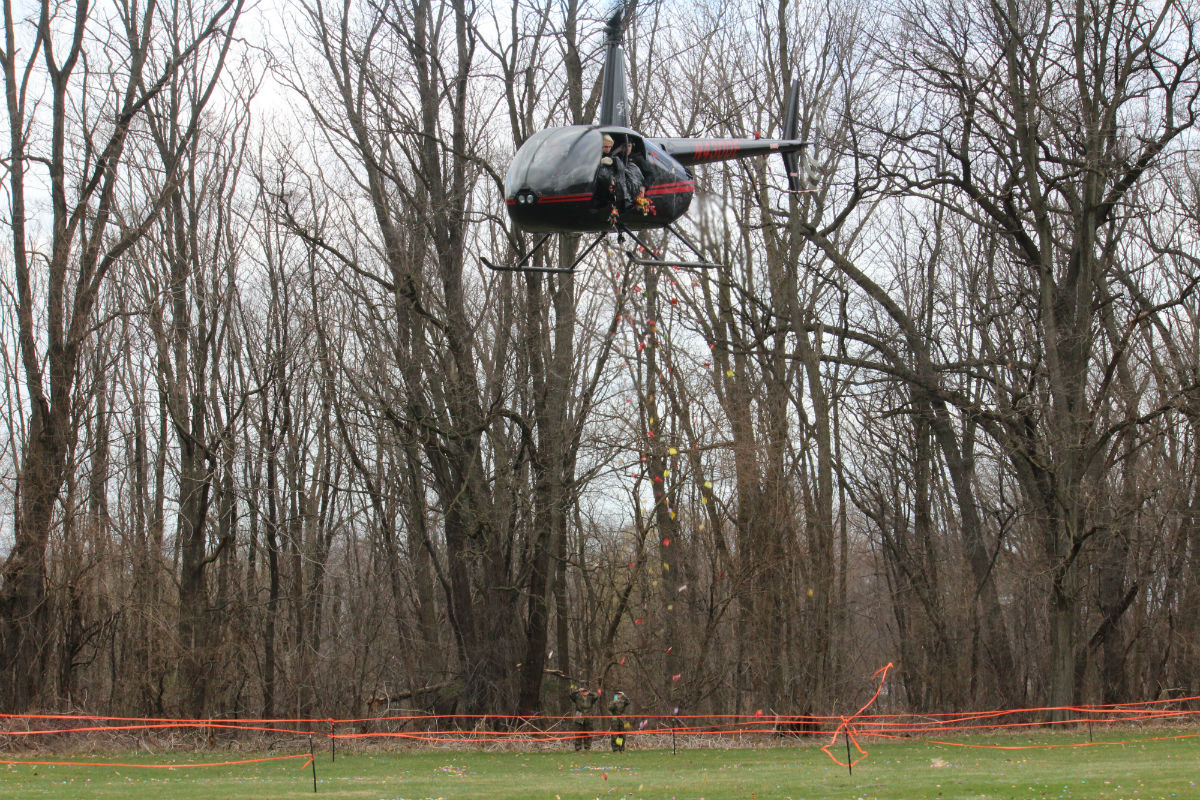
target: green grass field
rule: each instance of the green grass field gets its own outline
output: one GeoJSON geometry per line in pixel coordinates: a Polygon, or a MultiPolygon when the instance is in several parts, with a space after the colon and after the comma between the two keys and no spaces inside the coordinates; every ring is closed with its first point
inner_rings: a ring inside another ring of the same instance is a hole
{"type": "MultiPolygon", "coordinates": [[[[660,749],[633,749],[622,755],[605,750],[537,752],[404,749],[391,752],[340,752],[332,764],[328,750],[317,753],[317,797],[362,800],[500,800],[689,799],[898,800],[905,798],[976,800],[1031,798],[1154,800],[1161,798],[1200,798],[1200,737],[1076,748],[1061,747],[1025,750],[973,749],[908,741],[864,741],[869,756],[849,774],[820,750],[820,742],[771,747],[660,749]]],[[[255,758],[251,753],[210,752],[153,756],[128,753],[74,753],[67,757],[6,753],[4,759],[93,761],[173,767],[168,769],[109,766],[0,765],[0,798],[118,798],[164,800],[179,798],[268,798],[313,796],[312,774],[301,759],[216,767],[195,767],[188,764],[255,758]]],[[[989,736],[955,741],[993,745],[1072,744],[1086,741],[1086,735],[1040,734],[1033,736],[989,736]]],[[[1097,739],[1134,739],[1175,733],[1124,730],[1097,733],[1097,739]]],[[[258,754],[265,758],[305,750],[308,744],[296,741],[297,750],[258,754]]]]}

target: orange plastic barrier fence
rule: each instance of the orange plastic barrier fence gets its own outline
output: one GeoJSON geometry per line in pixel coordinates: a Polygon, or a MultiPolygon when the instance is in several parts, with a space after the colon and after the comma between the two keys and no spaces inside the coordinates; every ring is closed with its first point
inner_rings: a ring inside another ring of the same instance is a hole
{"type": "MultiPolygon", "coordinates": [[[[239,731],[287,736],[324,737],[335,746],[337,740],[396,739],[430,743],[554,743],[619,734],[629,737],[669,734],[675,736],[808,734],[832,736],[822,750],[837,763],[851,769],[869,754],[860,742],[865,737],[917,740],[940,745],[1011,750],[1128,744],[1135,740],[1009,745],[956,741],[934,737],[1018,728],[1028,729],[1081,724],[1192,723],[1200,712],[1200,696],[1119,704],[1027,708],[934,714],[870,714],[866,712],[880,698],[892,663],[875,672],[876,688],[870,699],[851,715],[766,715],[760,710],[751,715],[628,714],[627,719],[636,722],[629,730],[572,731],[567,724],[575,715],[404,715],[354,718],[196,719],[54,714],[0,714],[0,740],[49,735],[187,729],[239,731]],[[350,732],[345,728],[389,724],[412,728],[398,731],[350,732]],[[844,762],[835,750],[841,742],[847,750],[844,762]]],[[[224,766],[291,759],[312,759],[312,753],[237,761],[180,765],[88,764],[129,768],[174,768],[224,766]]],[[[1137,738],[1137,742],[1200,738],[1199,732],[1137,738]]],[[[0,761],[5,764],[85,765],[81,762],[0,761]]],[[[602,725],[610,717],[599,713],[593,719],[602,725]]]]}
{"type": "Polygon", "coordinates": [[[58,761],[48,760],[22,760],[0,759],[0,764],[17,765],[107,767],[178,770],[194,768],[233,766],[276,761],[305,759],[306,763],[299,768],[304,770],[313,756],[306,754],[298,754],[231,761],[176,764],[143,764],[107,762],[58,761]]]}

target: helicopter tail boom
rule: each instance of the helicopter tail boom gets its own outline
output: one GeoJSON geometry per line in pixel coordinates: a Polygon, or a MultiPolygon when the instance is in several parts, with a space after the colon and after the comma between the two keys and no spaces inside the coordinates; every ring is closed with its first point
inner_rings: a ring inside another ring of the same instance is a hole
{"type": "Polygon", "coordinates": [[[709,139],[705,138],[654,138],[650,140],[685,167],[696,164],[775,154],[782,155],[786,169],[789,187],[793,191],[803,191],[803,177],[800,171],[798,154],[807,147],[807,142],[798,139],[799,95],[800,85],[797,80],[791,86],[784,112],[783,139],[749,138],[709,139]]]}
{"type": "Polygon", "coordinates": [[[684,166],[690,166],[696,164],[775,154],[793,155],[807,147],[807,142],[791,139],[741,138],[719,139],[683,138],[652,138],[647,140],[662,148],[665,152],[684,166]]]}

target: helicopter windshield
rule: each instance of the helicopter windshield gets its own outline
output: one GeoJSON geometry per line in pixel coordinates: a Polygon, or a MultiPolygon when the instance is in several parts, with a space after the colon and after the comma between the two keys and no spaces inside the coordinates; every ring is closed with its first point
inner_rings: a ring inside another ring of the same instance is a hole
{"type": "Polygon", "coordinates": [[[553,194],[562,193],[592,184],[601,153],[602,135],[597,128],[586,126],[570,126],[543,130],[533,135],[521,146],[511,164],[505,179],[505,196],[512,197],[523,188],[530,188],[540,193],[553,194]]]}

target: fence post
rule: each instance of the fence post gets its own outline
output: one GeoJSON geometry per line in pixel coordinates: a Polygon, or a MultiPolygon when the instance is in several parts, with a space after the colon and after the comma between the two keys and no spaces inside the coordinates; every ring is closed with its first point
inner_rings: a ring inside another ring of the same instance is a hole
{"type": "Polygon", "coordinates": [[[312,770],[313,788],[314,793],[317,793],[317,779],[315,761],[315,753],[311,732],[308,737],[310,748],[310,762],[312,770]]]}

